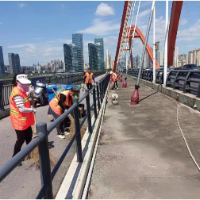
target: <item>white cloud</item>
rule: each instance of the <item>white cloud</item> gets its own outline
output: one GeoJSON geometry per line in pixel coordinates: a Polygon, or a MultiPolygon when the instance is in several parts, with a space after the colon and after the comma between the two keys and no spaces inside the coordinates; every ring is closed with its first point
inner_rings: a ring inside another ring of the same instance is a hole
{"type": "Polygon", "coordinates": [[[103,16],[114,15],[115,14],[114,9],[107,4],[103,3],[100,4],[100,6],[99,4],[95,13],[97,16],[103,16]]]}
{"type": "Polygon", "coordinates": [[[18,7],[22,8],[26,6],[26,4],[22,3],[20,3],[19,5],[18,3],[18,7]]]}
{"type": "Polygon", "coordinates": [[[196,23],[193,25],[184,29],[178,30],[177,37],[177,41],[190,41],[194,40],[194,41],[199,39],[200,35],[200,31],[199,33],[200,27],[200,19],[198,19],[196,23]]]}
{"type": "Polygon", "coordinates": [[[30,44],[26,43],[28,44],[24,44],[16,45],[9,46],[6,48],[22,48],[31,46],[33,44],[30,44]]]}
{"type": "Polygon", "coordinates": [[[146,6],[150,7],[152,4],[152,2],[151,1],[147,1],[147,2],[142,1],[141,4],[141,8],[148,7],[146,6]]]}
{"type": "Polygon", "coordinates": [[[180,20],[180,24],[183,25],[187,24],[188,20],[184,19],[182,20],[180,20]]]}
{"type": "Polygon", "coordinates": [[[120,27],[120,24],[119,23],[115,23],[112,21],[104,21],[101,19],[94,19],[91,26],[83,30],[77,31],[79,32],[88,34],[101,35],[107,35],[113,32],[114,31],[119,31],[120,27]]]}

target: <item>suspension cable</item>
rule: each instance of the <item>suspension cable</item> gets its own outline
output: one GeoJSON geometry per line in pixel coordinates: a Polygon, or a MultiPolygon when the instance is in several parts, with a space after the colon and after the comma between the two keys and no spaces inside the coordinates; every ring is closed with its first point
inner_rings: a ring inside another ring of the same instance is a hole
{"type": "Polygon", "coordinates": [[[129,55],[129,63],[130,61],[132,52],[132,48],[134,41],[134,37],[137,25],[137,21],[138,19],[139,13],[141,2],[140,0],[138,7],[136,18],[134,28],[133,34],[133,38],[131,40],[131,47],[128,48],[130,48],[129,55]]]}
{"type": "MultiPolygon", "coordinates": [[[[132,14],[132,18],[130,22],[130,26],[131,26],[134,14],[135,7],[136,3],[136,2],[135,0],[134,5],[132,8],[133,12],[131,14],[130,12],[129,19],[130,20],[132,14]]],[[[127,30],[129,29],[126,29],[126,38],[129,34],[130,30],[131,29],[127,30]]],[[[121,49],[120,54],[121,58],[120,56],[120,60],[118,61],[119,63],[123,55],[121,57],[121,51],[122,51],[121,49]]],[[[126,46],[126,51],[127,49],[128,43],[126,46]]],[[[128,22],[129,22],[129,21],[128,20],[128,22]]],[[[123,47],[122,46],[122,48],[123,48],[123,47]]]]}
{"type": "MultiPolygon", "coordinates": [[[[120,48],[119,57],[117,62],[118,64],[120,62],[121,58],[123,58],[123,52],[122,49],[120,48]]],[[[128,21],[127,24],[129,23],[132,14],[132,10],[133,10],[133,3],[131,4],[131,9],[130,9],[129,17],[128,17],[128,21]]],[[[127,31],[129,31],[126,29],[126,34],[127,34],[127,31]]],[[[122,48],[123,48],[123,45],[122,45],[122,48]]],[[[127,26],[127,25],[126,25],[127,26]]],[[[126,28],[126,27],[125,28],[126,28]]],[[[123,38],[122,39],[123,39],[123,38]]],[[[123,41],[122,41],[123,42],[123,41]]]]}

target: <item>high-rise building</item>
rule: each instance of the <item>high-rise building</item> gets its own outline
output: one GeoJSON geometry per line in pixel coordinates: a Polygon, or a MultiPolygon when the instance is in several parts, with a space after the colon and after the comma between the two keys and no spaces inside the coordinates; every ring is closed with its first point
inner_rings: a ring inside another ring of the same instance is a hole
{"type": "Polygon", "coordinates": [[[64,55],[65,70],[65,72],[68,72],[73,70],[72,61],[72,49],[70,45],[66,44],[63,45],[64,55]]]}
{"type": "Polygon", "coordinates": [[[88,43],[88,48],[89,60],[89,64],[90,68],[92,71],[97,70],[99,70],[99,66],[98,62],[99,64],[98,55],[98,48],[96,44],[88,43]]]}
{"type": "Polygon", "coordinates": [[[20,58],[18,54],[10,53],[8,54],[9,64],[9,73],[12,74],[16,74],[21,73],[20,58]]]}
{"type": "Polygon", "coordinates": [[[4,63],[3,54],[3,49],[1,45],[0,48],[0,76],[5,75],[4,63]]]}
{"type": "Polygon", "coordinates": [[[195,64],[198,66],[200,66],[200,49],[197,49],[196,52],[197,63],[195,64]]]}
{"type": "MultiPolygon", "coordinates": [[[[77,33],[73,34],[72,33],[72,38],[73,48],[72,52],[73,50],[76,57],[77,55],[77,61],[74,57],[74,63],[76,66],[76,63],[78,63],[77,68],[76,70],[79,71],[83,71],[84,67],[84,61],[83,46],[83,34],[77,33]]],[[[73,52],[72,53],[73,55],[73,52]]]]}
{"type": "MultiPolygon", "coordinates": [[[[200,49],[196,49],[194,50],[193,51],[193,64],[197,64],[195,65],[200,66],[200,49]]],[[[188,57],[188,59],[189,59],[189,58],[188,57]]]]}
{"type": "Polygon", "coordinates": [[[76,72],[81,71],[80,67],[79,63],[80,65],[79,60],[79,52],[78,47],[74,44],[73,43],[70,45],[72,54],[71,53],[72,57],[72,62],[73,72],[76,72]]]}
{"type": "Polygon", "coordinates": [[[151,68],[151,62],[150,57],[147,51],[148,50],[145,50],[144,61],[143,66],[144,70],[146,68],[151,68]]]}
{"type": "Polygon", "coordinates": [[[106,69],[111,69],[111,54],[109,50],[110,49],[107,49],[107,53],[106,64],[106,69]]]}
{"type": "Polygon", "coordinates": [[[178,47],[175,47],[174,52],[173,63],[173,65],[176,69],[178,66],[178,47]]]}
{"type": "MultiPolygon", "coordinates": [[[[183,55],[179,55],[178,58],[178,67],[180,67],[186,64],[187,64],[187,55],[185,54],[181,54],[183,55]]],[[[192,51],[191,58],[191,62],[194,62],[193,61],[193,53],[192,51]]],[[[188,56],[188,62],[189,60],[189,54],[188,56]]],[[[191,64],[193,63],[189,63],[191,64]]]]}
{"type": "Polygon", "coordinates": [[[163,51],[159,51],[158,56],[158,60],[157,60],[159,65],[161,66],[165,65],[164,64],[163,60],[164,62],[163,57],[163,51]]]}
{"type": "Polygon", "coordinates": [[[104,61],[104,45],[103,38],[96,38],[95,37],[94,42],[97,46],[98,50],[98,62],[99,60],[98,65],[99,70],[103,71],[105,70],[104,61]]]}

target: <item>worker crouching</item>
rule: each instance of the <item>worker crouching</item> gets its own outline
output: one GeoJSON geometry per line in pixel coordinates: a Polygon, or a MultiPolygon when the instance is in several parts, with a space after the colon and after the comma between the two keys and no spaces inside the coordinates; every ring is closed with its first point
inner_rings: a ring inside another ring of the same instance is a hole
{"type": "MultiPolygon", "coordinates": [[[[51,111],[54,117],[54,119],[56,119],[62,115],[64,113],[65,109],[69,109],[70,107],[73,103],[72,101],[75,96],[79,94],[80,90],[77,86],[75,86],[70,89],[72,90],[67,90],[60,93],[51,100],[49,104],[51,111]]],[[[68,135],[70,131],[69,130],[69,129],[71,122],[69,118],[70,117],[65,117],[67,118],[56,127],[57,131],[57,136],[62,139],[65,139],[65,135],[68,135]],[[66,129],[64,132],[64,128],[66,128],[66,129]]]]}

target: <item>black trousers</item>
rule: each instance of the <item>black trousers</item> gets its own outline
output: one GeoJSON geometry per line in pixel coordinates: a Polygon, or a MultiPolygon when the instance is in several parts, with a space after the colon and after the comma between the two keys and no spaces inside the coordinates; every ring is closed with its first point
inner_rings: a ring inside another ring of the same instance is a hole
{"type": "Polygon", "coordinates": [[[116,80],[114,83],[114,87],[117,88],[118,88],[118,82],[116,80]]]}
{"type": "MultiPolygon", "coordinates": [[[[65,120],[63,120],[56,128],[57,130],[57,134],[60,135],[61,133],[61,136],[64,132],[64,128],[70,127],[71,123],[70,119],[68,118],[70,117],[66,117],[65,120]]],[[[51,112],[55,120],[56,119],[59,117],[61,117],[57,114],[50,108],[50,112],[51,112]]]]}
{"type": "Polygon", "coordinates": [[[92,83],[87,83],[87,87],[90,91],[92,88],[92,83]]]}
{"type": "Polygon", "coordinates": [[[14,152],[13,156],[14,156],[19,152],[21,151],[21,148],[24,142],[26,141],[26,145],[27,144],[31,142],[33,133],[32,130],[31,126],[25,130],[15,130],[17,135],[17,140],[14,147],[14,152]]]}

